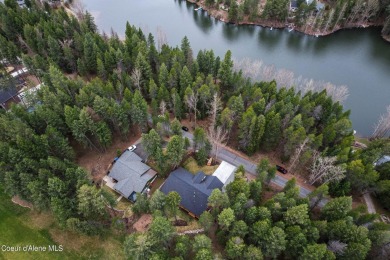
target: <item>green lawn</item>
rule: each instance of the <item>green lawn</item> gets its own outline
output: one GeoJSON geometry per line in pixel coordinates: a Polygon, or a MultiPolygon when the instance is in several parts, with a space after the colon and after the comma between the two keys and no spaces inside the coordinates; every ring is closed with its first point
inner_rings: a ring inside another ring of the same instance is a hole
{"type": "MultiPolygon", "coordinates": [[[[30,212],[30,210],[17,205],[12,202],[9,197],[5,195],[1,186],[0,187],[0,246],[6,245],[9,246],[24,246],[28,245],[43,246],[47,247],[56,244],[51,238],[47,230],[36,230],[29,227],[19,219],[30,212]]],[[[72,259],[76,256],[72,253],[65,250],[62,252],[4,252],[0,247],[0,259],[72,259]]]]}
{"type": "Polygon", "coordinates": [[[60,229],[50,213],[40,213],[14,204],[9,197],[5,193],[0,185],[0,259],[10,259],[14,260],[23,259],[101,259],[123,259],[123,251],[121,241],[109,234],[105,238],[97,237],[90,237],[74,233],[60,229]],[[12,246],[26,246],[30,245],[46,247],[47,252],[4,252],[1,245],[12,246]],[[63,252],[48,252],[48,245],[63,245],[63,252]]]}
{"type": "Polygon", "coordinates": [[[162,178],[163,177],[158,176],[154,182],[153,182],[150,193],[152,195],[156,190],[160,188],[163,183],[164,183],[166,179],[162,178]]]}
{"type": "Polygon", "coordinates": [[[218,167],[219,165],[210,166],[204,165],[206,166],[199,166],[196,161],[193,157],[190,157],[184,162],[183,167],[184,168],[190,172],[194,174],[195,174],[200,171],[204,172],[206,175],[210,175],[213,174],[218,167]]]}

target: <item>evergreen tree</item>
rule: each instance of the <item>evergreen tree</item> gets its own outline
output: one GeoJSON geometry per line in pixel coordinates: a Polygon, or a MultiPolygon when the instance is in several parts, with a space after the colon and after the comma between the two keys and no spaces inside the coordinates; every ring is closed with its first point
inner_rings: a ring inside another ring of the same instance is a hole
{"type": "Polygon", "coordinates": [[[139,126],[139,128],[143,133],[146,129],[147,121],[147,104],[141,94],[137,89],[132,100],[132,105],[130,114],[131,114],[132,121],[139,126]]]}
{"type": "Polygon", "coordinates": [[[230,50],[229,49],[225,55],[224,59],[221,64],[218,72],[218,76],[221,82],[221,87],[225,90],[229,90],[232,88],[233,80],[233,62],[231,57],[232,55],[230,50]]]}
{"type": "Polygon", "coordinates": [[[88,33],[85,36],[85,37],[83,45],[84,61],[84,65],[86,69],[86,71],[92,74],[95,74],[97,70],[97,47],[93,37],[92,34],[88,33]]]}
{"type": "Polygon", "coordinates": [[[281,123],[280,115],[276,113],[272,111],[266,114],[266,124],[264,133],[262,141],[262,147],[267,151],[269,151],[275,148],[279,143],[279,141],[281,137],[281,128],[280,121],[281,123]]]}
{"type": "Polygon", "coordinates": [[[180,163],[182,160],[185,153],[184,144],[184,140],[182,137],[175,135],[176,136],[172,136],[167,146],[166,153],[168,164],[173,168],[177,167],[180,163]]]}

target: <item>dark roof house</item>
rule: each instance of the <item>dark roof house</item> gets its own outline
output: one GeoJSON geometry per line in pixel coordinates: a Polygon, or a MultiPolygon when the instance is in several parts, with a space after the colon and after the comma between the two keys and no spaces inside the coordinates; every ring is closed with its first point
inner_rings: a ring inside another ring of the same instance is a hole
{"type": "Polygon", "coordinates": [[[223,183],[215,176],[206,176],[203,172],[199,172],[195,175],[194,175],[183,168],[178,168],[170,174],[165,182],[160,189],[163,193],[167,194],[172,191],[176,191],[181,197],[181,208],[187,211],[191,215],[198,218],[207,208],[208,201],[208,197],[210,196],[213,189],[222,189],[223,183]]]}
{"type": "Polygon", "coordinates": [[[6,90],[4,90],[0,89],[0,108],[6,109],[7,107],[7,102],[16,97],[18,93],[17,89],[15,88],[10,88],[6,90]]]}
{"type": "Polygon", "coordinates": [[[110,171],[108,176],[112,178],[116,182],[113,188],[120,193],[129,200],[134,201],[136,200],[136,193],[140,193],[144,192],[145,188],[154,180],[157,174],[153,169],[147,165],[143,163],[141,158],[133,152],[126,150],[114,163],[110,171]]]}
{"type": "Polygon", "coordinates": [[[290,3],[290,10],[294,10],[298,9],[299,5],[298,7],[298,1],[296,0],[291,0],[290,3]]]}

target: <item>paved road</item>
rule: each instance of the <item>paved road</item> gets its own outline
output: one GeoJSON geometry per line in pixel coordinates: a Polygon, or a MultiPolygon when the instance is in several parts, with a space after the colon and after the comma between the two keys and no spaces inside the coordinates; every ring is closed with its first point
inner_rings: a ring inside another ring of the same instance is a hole
{"type": "MultiPolygon", "coordinates": [[[[257,165],[250,161],[231,152],[227,149],[223,147],[220,147],[218,153],[217,158],[218,160],[222,160],[227,162],[238,167],[238,166],[243,165],[246,171],[251,174],[256,176],[257,175],[256,171],[257,165]]],[[[277,174],[275,178],[271,180],[271,182],[281,187],[282,187],[286,186],[287,181],[289,180],[277,174]]],[[[311,191],[308,189],[303,187],[298,184],[297,185],[299,188],[301,197],[306,197],[311,191]]],[[[183,131],[183,136],[188,138],[191,142],[192,144],[193,135],[189,132],[187,132],[183,131]]],[[[322,207],[326,204],[328,200],[324,199],[319,203],[320,208],[321,207],[322,207]]]]}

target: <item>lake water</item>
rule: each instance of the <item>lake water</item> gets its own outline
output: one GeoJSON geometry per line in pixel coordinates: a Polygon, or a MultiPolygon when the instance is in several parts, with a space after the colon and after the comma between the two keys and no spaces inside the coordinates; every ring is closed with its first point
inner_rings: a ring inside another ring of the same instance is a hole
{"type": "Polygon", "coordinates": [[[386,112],[386,106],[390,104],[390,44],[380,38],[380,28],[358,29],[340,31],[328,36],[318,38],[284,30],[271,30],[257,26],[238,26],[226,24],[208,16],[206,11],[194,11],[195,6],[183,0],[81,0],[87,10],[92,13],[99,30],[109,33],[112,27],[120,36],[124,35],[126,21],[156,35],[157,28],[164,32],[170,45],[179,45],[184,36],[188,37],[195,55],[201,49],[213,49],[216,54],[223,57],[227,50],[231,50],[235,58],[239,59],[243,58],[260,59],[266,64],[293,71],[296,76],[301,75],[305,78],[327,81],[337,85],[347,85],[349,90],[349,98],[342,103],[346,109],[352,109],[351,119],[354,127],[360,136],[367,136],[371,134],[380,114],[386,112]]]}

